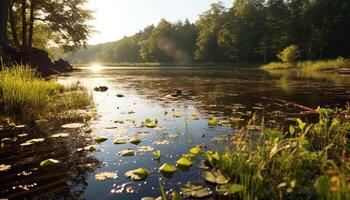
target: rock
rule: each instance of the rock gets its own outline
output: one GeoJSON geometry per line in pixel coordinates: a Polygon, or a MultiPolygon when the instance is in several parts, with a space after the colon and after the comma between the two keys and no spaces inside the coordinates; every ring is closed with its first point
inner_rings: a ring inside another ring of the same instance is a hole
{"type": "Polygon", "coordinates": [[[102,92],[106,92],[108,89],[108,87],[104,86],[98,86],[100,87],[96,87],[95,86],[94,91],[102,92]]]}

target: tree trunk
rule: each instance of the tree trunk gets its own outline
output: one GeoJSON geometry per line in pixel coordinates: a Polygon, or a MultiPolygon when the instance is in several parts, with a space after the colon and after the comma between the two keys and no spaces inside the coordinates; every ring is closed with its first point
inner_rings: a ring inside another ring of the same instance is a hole
{"type": "Polygon", "coordinates": [[[10,4],[10,0],[0,0],[0,46],[2,46],[5,50],[9,48],[8,38],[7,35],[7,27],[8,13],[8,9],[10,4]]]}
{"type": "Polygon", "coordinates": [[[22,8],[21,12],[22,18],[22,47],[26,47],[27,45],[27,29],[26,12],[26,0],[22,0],[22,8]]]}
{"type": "Polygon", "coordinates": [[[20,44],[18,36],[16,29],[16,19],[14,18],[15,16],[13,14],[13,8],[15,1],[13,0],[9,8],[9,18],[11,29],[13,39],[14,43],[15,46],[18,47],[20,46],[20,44]]]}
{"type": "Polygon", "coordinates": [[[29,30],[28,45],[30,47],[32,47],[33,43],[33,37],[34,21],[34,12],[36,4],[36,0],[31,0],[30,13],[30,23],[29,30]]]}

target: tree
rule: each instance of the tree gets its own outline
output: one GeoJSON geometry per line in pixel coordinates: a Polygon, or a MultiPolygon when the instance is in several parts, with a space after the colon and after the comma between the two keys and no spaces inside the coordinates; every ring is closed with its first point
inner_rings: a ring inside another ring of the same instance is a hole
{"type": "Polygon", "coordinates": [[[9,48],[8,38],[7,33],[7,25],[8,13],[8,9],[10,4],[10,0],[1,0],[0,3],[0,47],[3,47],[5,50],[9,48]]]}

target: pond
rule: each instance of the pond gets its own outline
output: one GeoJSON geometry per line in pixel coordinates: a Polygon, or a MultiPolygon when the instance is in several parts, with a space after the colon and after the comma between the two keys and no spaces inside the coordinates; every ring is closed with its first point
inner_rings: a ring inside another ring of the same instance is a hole
{"type": "MultiPolygon", "coordinates": [[[[0,172],[0,198],[19,199],[25,198],[62,199],[139,199],[143,197],[160,197],[160,183],[168,191],[172,189],[177,190],[188,181],[201,181],[214,191],[216,186],[203,182],[201,164],[202,156],[198,156],[189,169],[176,171],[172,176],[165,176],[158,172],[160,166],[167,162],[176,165],[176,161],[193,147],[199,145],[203,149],[222,150],[226,142],[223,138],[233,133],[256,114],[257,118],[263,119],[267,125],[273,127],[284,123],[301,113],[297,108],[273,99],[291,102],[311,108],[345,106],[350,99],[350,77],[333,74],[315,73],[303,73],[295,71],[279,71],[269,72],[253,69],[201,68],[140,68],[128,68],[96,67],[85,68],[66,76],[59,77],[58,81],[65,84],[79,82],[90,90],[95,104],[98,117],[85,123],[87,127],[69,130],[61,128],[63,121],[40,127],[40,131],[35,131],[30,127],[20,127],[10,133],[0,129],[2,144],[0,151],[0,163],[11,164],[12,169],[0,172]],[[135,181],[124,175],[128,171],[142,167],[151,171],[145,180],[135,181]],[[41,161],[50,158],[58,159],[62,164],[54,170],[42,170],[38,167],[41,161]],[[142,141],[137,144],[126,143],[114,144],[114,139],[129,139],[135,136],[142,141]],[[35,138],[45,138],[44,142],[26,147],[21,146],[24,142],[35,138]],[[51,138],[49,134],[69,132],[69,138],[51,138]],[[208,119],[215,117],[220,121],[218,125],[208,126],[208,119]],[[80,150],[89,145],[96,145],[97,150],[92,152],[80,150]],[[98,144],[93,140],[97,136],[107,137],[106,141],[98,144]],[[122,150],[133,150],[133,156],[120,156],[122,150]],[[94,91],[94,87],[107,86],[108,90],[104,92],[94,91]],[[160,150],[161,155],[160,159],[155,159],[151,151],[160,150]],[[105,180],[98,180],[102,172],[110,172],[105,180]],[[155,127],[147,128],[145,120],[150,120],[155,127]]],[[[218,199],[214,192],[210,199],[218,199]]],[[[309,121],[312,117],[303,116],[309,121]]],[[[255,127],[259,130],[259,124],[255,127]]]]}

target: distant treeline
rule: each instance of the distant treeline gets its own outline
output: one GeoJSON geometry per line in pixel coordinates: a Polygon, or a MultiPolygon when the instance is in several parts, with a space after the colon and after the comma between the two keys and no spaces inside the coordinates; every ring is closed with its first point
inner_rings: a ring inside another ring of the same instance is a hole
{"type": "Polygon", "coordinates": [[[301,53],[302,59],[317,59],[332,58],[340,56],[350,57],[350,0],[344,0],[235,0],[231,8],[226,8],[220,3],[212,4],[209,10],[201,14],[198,20],[194,24],[188,21],[172,23],[162,19],[157,26],[148,26],[143,30],[130,37],[125,37],[119,41],[89,46],[85,49],[81,49],[71,55],[66,56],[66,59],[76,63],[87,63],[96,61],[103,62],[184,62],[233,62],[237,63],[252,62],[265,62],[276,60],[276,54],[291,44],[298,46],[301,53]]]}

